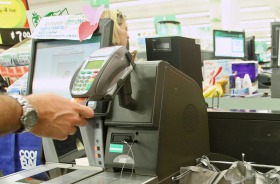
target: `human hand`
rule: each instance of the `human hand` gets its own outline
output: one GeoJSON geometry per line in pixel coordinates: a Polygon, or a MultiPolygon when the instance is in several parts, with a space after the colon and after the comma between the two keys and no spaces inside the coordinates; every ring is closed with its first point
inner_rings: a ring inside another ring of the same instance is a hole
{"type": "Polygon", "coordinates": [[[37,123],[34,126],[30,131],[32,133],[39,136],[51,138],[61,140],[67,139],[68,135],[73,135],[76,131],[78,126],[86,126],[86,118],[92,118],[94,114],[93,110],[89,107],[73,102],[63,97],[57,95],[51,94],[33,94],[26,97],[37,111],[38,117],[37,123]]]}

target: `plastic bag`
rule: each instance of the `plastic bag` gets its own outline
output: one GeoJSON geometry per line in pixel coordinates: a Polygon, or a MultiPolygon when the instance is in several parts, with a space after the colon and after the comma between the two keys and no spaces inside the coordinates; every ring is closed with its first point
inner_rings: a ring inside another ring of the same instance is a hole
{"type": "Polygon", "coordinates": [[[232,164],[232,165],[227,171],[224,176],[225,180],[229,181],[233,184],[280,184],[279,179],[280,175],[277,173],[275,169],[270,171],[267,173],[262,173],[254,169],[249,163],[242,161],[237,161],[232,164]]]}
{"type": "Polygon", "coordinates": [[[250,163],[243,161],[237,161],[232,164],[230,168],[225,170],[221,171],[212,164],[210,163],[209,159],[205,156],[198,160],[200,163],[196,166],[180,167],[180,175],[172,178],[174,180],[179,180],[179,184],[280,184],[280,167],[273,169],[266,173],[262,173],[253,168],[250,163]]]}
{"type": "Polygon", "coordinates": [[[172,178],[172,180],[179,180],[179,184],[226,184],[230,184],[229,182],[219,183],[219,181],[223,179],[224,171],[218,171],[220,170],[213,165],[212,165],[209,160],[207,156],[202,156],[202,158],[198,159],[198,165],[196,166],[181,167],[180,170],[180,175],[177,176],[172,178]]]}

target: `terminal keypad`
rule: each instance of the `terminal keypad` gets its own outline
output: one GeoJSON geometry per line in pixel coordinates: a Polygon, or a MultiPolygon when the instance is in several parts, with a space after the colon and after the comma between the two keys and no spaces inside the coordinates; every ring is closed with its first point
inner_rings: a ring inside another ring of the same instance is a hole
{"type": "Polygon", "coordinates": [[[76,78],[73,85],[72,93],[77,94],[82,94],[88,91],[90,88],[93,82],[99,71],[99,70],[94,69],[96,70],[81,70],[77,77],[76,78]]]}

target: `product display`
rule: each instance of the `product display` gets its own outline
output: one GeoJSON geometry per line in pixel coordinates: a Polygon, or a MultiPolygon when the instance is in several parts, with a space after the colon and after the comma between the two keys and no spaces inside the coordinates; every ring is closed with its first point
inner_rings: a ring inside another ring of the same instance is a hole
{"type": "Polygon", "coordinates": [[[0,65],[5,66],[3,67],[21,66],[28,66],[30,62],[31,56],[31,49],[32,39],[28,38],[26,39],[12,47],[0,54],[0,65]]]}

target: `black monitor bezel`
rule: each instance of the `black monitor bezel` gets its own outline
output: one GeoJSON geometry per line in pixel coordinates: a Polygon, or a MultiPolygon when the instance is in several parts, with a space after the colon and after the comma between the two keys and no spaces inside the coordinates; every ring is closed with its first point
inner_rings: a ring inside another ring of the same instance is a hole
{"type": "MultiPolygon", "coordinates": [[[[108,18],[103,18],[105,19],[100,19],[98,28],[92,35],[91,39],[80,42],[79,40],[73,40],[73,42],[82,43],[80,44],[86,43],[91,41],[94,36],[100,36],[101,34],[100,44],[100,48],[105,47],[112,46],[113,30],[113,24],[114,24],[113,20],[108,18]]],[[[27,91],[26,93],[27,95],[32,94],[34,72],[35,66],[37,44],[40,43],[45,42],[60,41],[64,41],[66,40],[50,39],[34,39],[32,40],[31,53],[31,59],[29,65],[28,80],[27,87],[27,91]]]]}
{"type": "Polygon", "coordinates": [[[214,57],[220,59],[245,59],[246,55],[245,42],[245,32],[243,31],[235,31],[225,30],[221,30],[215,29],[217,30],[213,30],[213,45],[214,57]],[[244,55],[243,57],[231,56],[217,56],[216,53],[216,46],[215,33],[217,32],[222,32],[230,34],[242,34],[244,39],[243,43],[243,47],[244,49],[243,48],[244,55]]]}
{"type": "Polygon", "coordinates": [[[245,49],[246,53],[245,51],[246,60],[257,60],[256,57],[255,53],[256,49],[255,42],[255,36],[252,36],[245,38],[245,49]]]}

